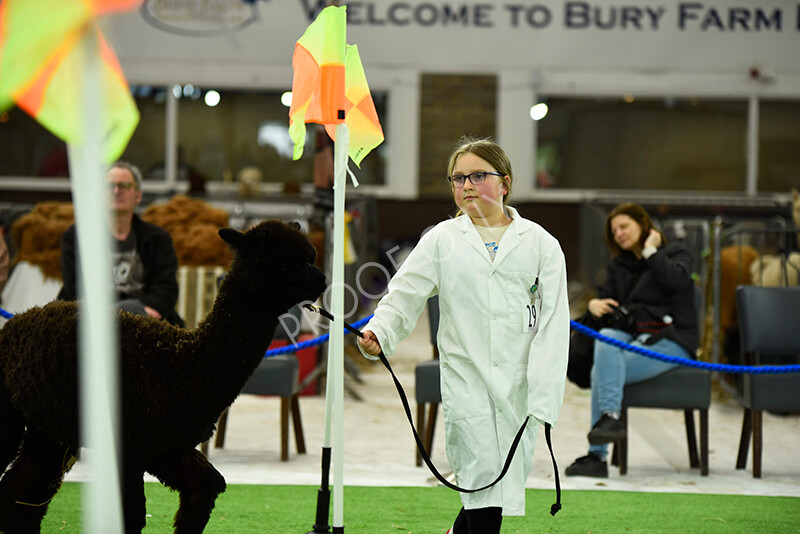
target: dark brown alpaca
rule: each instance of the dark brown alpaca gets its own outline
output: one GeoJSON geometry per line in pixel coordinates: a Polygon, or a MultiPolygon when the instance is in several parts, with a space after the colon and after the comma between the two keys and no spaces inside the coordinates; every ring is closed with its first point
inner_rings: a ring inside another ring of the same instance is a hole
{"type": "MultiPolygon", "coordinates": [[[[126,533],[140,532],[145,524],[144,471],[149,472],[170,488],[180,492],[180,506],[175,517],[175,533],[202,533],[218,495],[226,489],[224,478],[195,447],[211,437],[217,418],[234,400],[265,353],[278,323],[278,317],[299,302],[315,300],[325,288],[324,274],[313,266],[316,251],[297,229],[276,221],[261,224],[243,234],[227,228],[218,232],[232,248],[236,257],[208,317],[194,330],[181,329],[153,319],[121,313],[119,319],[122,414],[122,492],[126,533]]],[[[76,328],[79,314],[75,303],[55,302],[13,317],[0,332],[0,474],[11,464],[0,480],[0,532],[39,532],[41,521],[79,445],[76,328]]]]}

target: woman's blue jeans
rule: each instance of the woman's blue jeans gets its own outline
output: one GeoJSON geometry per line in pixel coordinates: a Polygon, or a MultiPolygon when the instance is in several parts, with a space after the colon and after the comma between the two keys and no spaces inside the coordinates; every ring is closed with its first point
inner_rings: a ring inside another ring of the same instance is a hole
{"type": "MultiPolygon", "coordinates": [[[[618,348],[595,339],[594,348],[594,362],[591,374],[591,426],[595,425],[604,412],[621,412],[624,385],[640,382],[661,374],[679,365],[661,361],[618,348]]],[[[689,352],[680,345],[669,339],[662,339],[651,345],[645,345],[644,341],[650,337],[649,333],[640,334],[636,337],[624,331],[604,327],[598,333],[634,346],[642,347],[664,355],[691,358],[689,352]]],[[[607,457],[608,443],[599,445],[590,445],[589,451],[601,457],[607,457]]]]}

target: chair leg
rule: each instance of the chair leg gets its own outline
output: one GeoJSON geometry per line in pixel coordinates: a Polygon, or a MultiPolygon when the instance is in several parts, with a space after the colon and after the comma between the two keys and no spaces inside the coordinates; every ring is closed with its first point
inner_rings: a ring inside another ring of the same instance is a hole
{"type": "Polygon", "coordinates": [[[709,438],[708,415],[708,409],[700,409],[700,464],[701,476],[708,476],[709,472],[709,438]]]}
{"type": "Polygon", "coordinates": [[[752,410],[752,417],[753,441],[753,478],[761,478],[762,457],[763,427],[763,412],[760,410],[752,410]]]}
{"type": "Polygon", "coordinates": [[[223,448],[224,446],[225,437],[227,420],[228,412],[227,408],[220,416],[217,425],[217,429],[215,441],[215,448],[223,448]]]}
{"type": "Polygon", "coordinates": [[[747,459],[750,439],[752,430],[752,413],[750,409],[745,408],[744,413],[739,448],[736,465],[736,469],[746,469],[747,459]]]}
{"type": "Polygon", "coordinates": [[[623,423],[626,437],[619,441],[615,446],[619,445],[619,468],[621,476],[626,475],[628,464],[628,441],[627,437],[628,431],[628,427],[627,408],[622,408],[621,413],[621,420],[623,423]]]}
{"type": "Polygon", "coordinates": [[[438,405],[437,403],[431,403],[428,414],[425,435],[425,440],[424,442],[426,450],[429,456],[432,454],[432,449],[435,427],[437,417],[438,405]]]}
{"type": "Polygon", "coordinates": [[[303,430],[299,402],[299,396],[296,394],[291,397],[291,409],[296,445],[298,454],[305,454],[306,450],[303,430]]]}
{"type": "MultiPolygon", "coordinates": [[[[289,417],[291,412],[297,450],[298,454],[306,454],[305,442],[299,405],[298,394],[291,397],[281,397],[280,422],[281,448],[281,461],[288,461],[289,457],[289,417]]],[[[221,415],[218,421],[215,442],[215,448],[224,448],[224,444],[228,413],[227,408],[221,415]]],[[[208,441],[201,444],[201,450],[206,456],[208,453],[208,441]]]]}
{"type": "Polygon", "coordinates": [[[289,426],[290,401],[290,397],[281,397],[280,420],[281,459],[281,461],[288,461],[289,457],[289,449],[288,442],[289,426]]]}
{"type": "Polygon", "coordinates": [[[695,468],[700,467],[700,463],[698,455],[693,410],[689,409],[684,410],[686,430],[688,451],[689,455],[690,467],[695,468]]]}
{"type": "Polygon", "coordinates": [[[614,466],[619,466],[619,448],[617,443],[613,443],[613,447],[611,457],[611,465],[614,466]]]}
{"type": "MultiPolygon", "coordinates": [[[[420,437],[423,443],[426,443],[427,437],[425,433],[426,429],[425,422],[425,404],[420,402],[417,406],[417,425],[418,433],[421,433],[420,437]]],[[[422,457],[418,447],[415,447],[415,452],[416,456],[415,465],[419,468],[422,464],[422,457]]]]}

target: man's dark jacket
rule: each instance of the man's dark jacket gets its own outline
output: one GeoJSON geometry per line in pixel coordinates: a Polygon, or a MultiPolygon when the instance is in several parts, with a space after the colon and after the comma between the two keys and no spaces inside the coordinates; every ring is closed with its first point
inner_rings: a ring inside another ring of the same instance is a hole
{"type": "MultiPolygon", "coordinates": [[[[178,294],[178,285],[176,276],[178,265],[177,258],[169,232],[160,227],[143,221],[139,216],[134,214],[132,224],[132,228],[136,235],[136,248],[143,265],[145,276],[145,286],[142,291],[142,295],[137,296],[144,305],[154,308],[170,323],[183,326],[183,321],[175,310],[178,294]]],[[[74,224],[66,230],[62,238],[61,247],[61,270],[64,284],[58,295],[58,300],[77,300],[76,277],[76,230],[74,224]]],[[[129,298],[125,293],[118,293],[118,300],[129,298]]]]}

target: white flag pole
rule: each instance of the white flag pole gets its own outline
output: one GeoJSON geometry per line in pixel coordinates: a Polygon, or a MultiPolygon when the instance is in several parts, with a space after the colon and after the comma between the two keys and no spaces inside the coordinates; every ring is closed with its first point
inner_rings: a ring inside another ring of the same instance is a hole
{"type": "MultiPolygon", "coordinates": [[[[335,319],[329,325],[329,339],[327,345],[325,407],[325,412],[321,467],[321,482],[317,497],[317,505],[313,530],[305,534],[330,533],[330,489],[329,478],[331,465],[332,445],[332,429],[335,409],[334,405],[336,377],[339,373],[336,364],[336,354],[337,348],[342,346],[344,340],[338,341],[334,334],[335,319]]],[[[333,244],[335,233],[337,227],[334,216],[331,227],[331,238],[326,243],[326,249],[330,246],[331,253],[325,262],[330,262],[332,280],[338,278],[335,258],[339,251],[333,244]]],[[[339,298],[334,296],[336,285],[332,283],[330,291],[331,309],[334,309],[333,299],[339,298]]]]}
{"type": "Polygon", "coordinates": [[[328,381],[333,373],[334,386],[333,433],[334,437],[333,458],[334,489],[333,494],[333,534],[344,533],[343,518],[343,451],[344,353],[344,242],[346,178],[346,172],[349,149],[349,136],[346,124],[342,123],[336,126],[336,141],[334,147],[334,222],[333,226],[334,238],[332,266],[332,313],[334,317],[330,338],[332,359],[328,367],[328,381]]]}
{"type": "Polygon", "coordinates": [[[104,177],[101,151],[103,135],[101,117],[101,62],[96,32],[88,31],[81,44],[85,63],[83,101],[84,144],[79,147],[69,144],[69,159],[81,276],[77,281],[79,292],[79,357],[81,440],[92,451],[87,457],[92,478],[83,491],[85,533],[123,533],[122,513],[117,453],[119,413],[118,409],[117,328],[112,314],[111,237],[108,228],[108,194],[104,177]]]}

